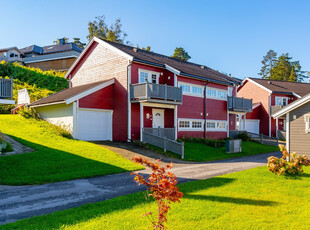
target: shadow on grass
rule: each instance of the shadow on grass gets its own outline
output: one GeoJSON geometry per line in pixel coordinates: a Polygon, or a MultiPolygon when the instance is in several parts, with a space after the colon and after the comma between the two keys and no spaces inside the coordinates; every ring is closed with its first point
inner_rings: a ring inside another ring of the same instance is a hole
{"type": "Polygon", "coordinates": [[[188,194],[190,195],[185,195],[184,198],[194,199],[199,200],[207,200],[217,202],[231,203],[235,204],[246,205],[265,206],[274,206],[278,204],[278,202],[262,200],[258,200],[241,198],[226,197],[222,196],[216,196],[202,195],[188,194]]]}
{"type": "MultiPolygon", "coordinates": [[[[82,178],[104,175],[118,173],[127,172],[128,170],[120,167],[81,156],[75,154],[41,145],[10,135],[14,139],[19,142],[34,149],[36,151],[24,154],[10,155],[0,158],[0,184],[11,185],[25,185],[49,183],[82,178]]],[[[74,151],[78,152],[84,150],[75,149],[74,151]]]]}
{"type": "Polygon", "coordinates": [[[303,178],[309,178],[310,176],[310,174],[306,173],[303,173],[299,175],[298,174],[294,175],[284,175],[285,179],[292,180],[301,180],[303,178]]]}

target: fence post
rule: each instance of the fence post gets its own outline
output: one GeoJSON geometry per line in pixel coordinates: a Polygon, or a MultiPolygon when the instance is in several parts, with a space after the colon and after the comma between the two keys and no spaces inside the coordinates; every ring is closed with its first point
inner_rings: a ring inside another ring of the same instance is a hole
{"type": "Polygon", "coordinates": [[[182,143],[182,152],[181,159],[184,159],[184,142],[180,142],[182,143]]]}
{"type": "Polygon", "coordinates": [[[263,143],[263,136],[264,135],[260,134],[260,143],[263,143]]]}
{"type": "Polygon", "coordinates": [[[166,137],[164,137],[164,152],[166,152],[166,137]]]}
{"type": "Polygon", "coordinates": [[[11,78],[11,89],[10,96],[12,100],[13,98],[13,78],[11,78]]]}

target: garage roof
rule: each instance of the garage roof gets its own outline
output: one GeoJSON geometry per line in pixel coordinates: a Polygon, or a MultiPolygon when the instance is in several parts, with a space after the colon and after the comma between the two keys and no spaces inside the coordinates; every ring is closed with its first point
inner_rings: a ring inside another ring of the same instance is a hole
{"type": "Polygon", "coordinates": [[[84,97],[101,89],[114,83],[114,78],[106,80],[95,82],[96,83],[87,84],[74,87],[62,90],[56,93],[37,101],[30,104],[29,106],[31,107],[35,107],[48,105],[62,103],[70,104],[72,102],[84,97]]]}

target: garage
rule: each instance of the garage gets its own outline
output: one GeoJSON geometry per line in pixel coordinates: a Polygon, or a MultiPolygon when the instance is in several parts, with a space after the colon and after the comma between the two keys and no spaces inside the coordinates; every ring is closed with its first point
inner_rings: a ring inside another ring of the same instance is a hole
{"type": "Polygon", "coordinates": [[[257,120],[247,119],[246,122],[246,131],[249,132],[259,134],[259,120],[257,120]]]}
{"type": "Polygon", "coordinates": [[[112,141],[112,116],[113,112],[112,110],[90,109],[80,109],[82,108],[78,109],[77,124],[77,139],[88,141],[99,141],[108,140],[112,141]]]}

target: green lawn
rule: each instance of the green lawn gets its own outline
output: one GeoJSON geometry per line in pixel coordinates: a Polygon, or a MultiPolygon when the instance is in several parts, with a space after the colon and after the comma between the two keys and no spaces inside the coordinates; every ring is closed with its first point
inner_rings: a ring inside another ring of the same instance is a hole
{"type": "MultiPolygon", "coordinates": [[[[168,229],[283,229],[307,229],[310,223],[310,190],[310,167],[306,169],[304,175],[294,178],[282,177],[269,173],[266,166],[235,173],[229,174],[201,181],[194,181],[179,185],[180,190],[185,194],[180,204],[173,204],[168,217],[168,229]]],[[[149,224],[147,218],[141,216],[150,210],[155,211],[156,207],[154,202],[146,202],[143,193],[128,195],[97,203],[87,205],[39,217],[23,220],[12,224],[1,226],[0,229],[114,229],[146,229],[149,224]]]]}
{"type": "Polygon", "coordinates": [[[17,115],[0,115],[0,131],[10,136],[16,140],[36,150],[35,152],[17,155],[0,157],[0,184],[15,185],[48,183],[53,182],[104,175],[142,169],[142,167],[135,164],[112,151],[101,147],[95,144],[77,140],[68,139],[58,135],[46,121],[37,121],[33,119],[26,119],[17,115]]]}
{"type": "Polygon", "coordinates": [[[265,153],[279,151],[279,148],[276,146],[272,146],[258,143],[250,141],[242,141],[242,152],[240,153],[235,153],[231,154],[225,153],[225,147],[217,148],[211,147],[206,145],[202,143],[195,143],[185,142],[184,151],[185,151],[184,158],[185,160],[192,161],[209,161],[225,159],[229,158],[236,157],[251,155],[262,153],[265,153]]]}

